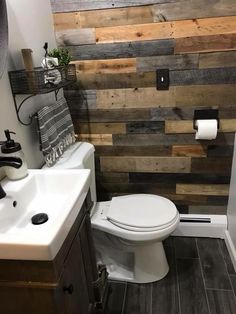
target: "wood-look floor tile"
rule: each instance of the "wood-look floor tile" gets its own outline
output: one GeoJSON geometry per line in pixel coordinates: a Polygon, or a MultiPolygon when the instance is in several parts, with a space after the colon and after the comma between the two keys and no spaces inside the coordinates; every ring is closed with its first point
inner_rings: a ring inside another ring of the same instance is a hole
{"type": "Polygon", "coordinates": [[[169,247],[173,247],[174,245],[174,237],[173,236],[169,236],[168,238],[163,241],[163,243],[164,247],[168,246],[169,247]]]}
{"type": "Polygon", "coordinates": [[[221,251],[223,255],[223,257],[225,261],[228,273],[231,275],[236,275],[236,273],[233,266],[229,253],[224,240],[220,240],[220,239],[218,240],[220,247],[221,251]]]}
{"type": "Polygon", "coordinates": [[[202,264],[203,274],[205,282],[206,288],[213,289],[217,289],[232,290],[229,278],[225,264],[222,254],[220,250],[219,243],[215,239],[207,238],[197,238],[197,244],[199,251],[200,259],[202,264]]]}
{"type": "Polygon", "coordinates": [[[180,300],[181,314],[209,314],[206,296],[206,292],[204,288],[204,284],[201,272],[200,262],[199,259],[177,259],[177,266],[178,280],[179,286],[180,300]]]}
{"type": "Polygon", "coordinates": [[[236,297],[236,275],[231,275],[230,278],[234,292],[234,293],[236,297]]]}
{"type": "Polygon", "coordinates": [[[176,237],[174,238],[174,242],[176,258],[199,258],[197,249],[196,242],[195,238],[189,237],[176,237]]]}
{"type": "Polygon", "coordinates": [[[152,288],[152,284],[132,284],[128,283],[127,286],[126,297],[124,309],[123,314],[150,314],[152,313],[151,306],[151,298],[152,298],[151,294],[152,288]]]}
{"type": "Polygon", "coordinates": [[[108,299],[107,301],[105,314],[121,314],[122,312],[124,297],[125,297],[126,283],[120,282],[114,282],[112,281],[108,283],[108,299]]]}
{"type": "MultiPolygon", "coordinates": [[[[170,269],[166,277],[159,281],[153,283],[152,298],[152,313],[171,314],[180,314],[179,303],[178,286],[177,280],[175,260],[174,253],[174,248],[170,246],[165,247],[166,254],[170,269]]],[[[172,239],[172,237],[169,238],[172,239]]]]}
{"type": "Polygon", "coordinates": [[[236,312],[236,299],[234,294],[233,291],[217,290],[207,290],[207,295],[209,304],[210,312],[212,314],[235,314],[236,312]]]}

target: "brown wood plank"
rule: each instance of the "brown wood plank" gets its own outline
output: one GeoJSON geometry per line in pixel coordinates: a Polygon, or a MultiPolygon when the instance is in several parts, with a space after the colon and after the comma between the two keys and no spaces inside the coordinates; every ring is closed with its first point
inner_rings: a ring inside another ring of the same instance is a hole
{"type": "Polygon", "coordinates": [[[173,22],[174,26],[174,38],[179,38],[197,36],[222,35],[220,34],[231,34],[236,32],[236,16],[230,16],[228,17],[224,17],[208,18],[189,20],[177,21],[173,22]]]}
{"type": "Polygon", "coordinates": [[[125,89],[103,90],[97,90],[97,107],[102,109],[109,108],[143,108],[160,106],[175,107],[175,88],[171,88],[167,91],[157,91],[156,88],[136,88],[134,89],[125,89]]]}
{"type": "Polygon", "coordinates": [[[183,133],[193,133],[197,132],[193,129],[193,121],[187,120],[180,121],[176,121],[166,120],[165,123],[165,132],[166,134],[183,133]]]}
{"type": "Polygon", "coordinates": [[[146,5],[112,9],[105,9],[85,11],[55,13],[53,14],[54,20],[54,25],[56,30],[60,30],[71,29],[80,27],[85,28],[90,28],[114,26],[151,23],[154,22],[160,22],[177,20],[190,19],[236,15],[236,11],[234,3],[234,0],[219,0],[210,1],[209,3],[204,0],[200,0],[198,1],[183,1],[171,3],[172,2],[155,5],[146,5]]]}
{"type": "Polygon", "coordinates": [[[201,183],[208,184],[229,184],[230,182],[230,176],[219,176],[215,174],[198,174],[186,173],[188,174],[165,173],[161,174],[157,173],[130,173],[129,176],[130,178],[130,182],[157,183],[161,183],[175,182],[187,184],[203,184],[201,183]]]}
{"type": "Polygon", "coordinates": [[[151,184],[144,184],[141,182],[139,183],[114,182],[110,183],[101,183],[99,188],[102,190],[108,191],[111,193],[115,193],[122,194],[126,193],[131,194],[137,194],[142,193],[157,194],[161,196],[163,195],[170,194],[174,194],[175,192],[175,186],[172,182],[172,184],[166,184],[166,185],[161,183],[151,184]]]}
{"type": "Polygon", "coordinates": [[[235,84],[227,84],[225,85],[207,85],[185,86],[170,87],[170,89],[166,91],[159,91],[152,87],[148,88],[122,89],[100,90],[97,91],[97,107],[101,109],[137,108],[170,107],[181,106],[179,107],[187,106],[191,107],[198,106],[216,106],[235,105],[236,101],[235,84]]]}
{"type": "Polygon", "coordinates": [[[119,59],[97,60],[76,61],[72,62],[76,65],[76,68],[78,75],[83,74],[81,73],[88,74],[92,74],[121,73],[132,73],[136,72],[136,60],[135,58],[131,58],[125,59],[121,58],[123,59],[119,59]]]}
{"type": "Polygon", "coordinates": [[[56,32],[59,31],[75,29],[80,28],[80,22],[79,13],[77,12],[70,12],[66,13],[57,13],[53,14],[54,26],[54,28],[56,32]]]}
{"type": "Polygon", "coordinates": [[[111,27],[95,28],[96,40],[97,43],[110,43],[131,41],[150,40],[159,39],[176,38],[180,38],[196,36],[223,35],[221,34],[233,34],[236,30],[236,16],[232,16],[228,17],[221,17],[201,19],[158,23],[141,24],[121,26],[111,27]]]}
{"type": "Polygon", "coordinates": [[[228,84],[226,85],[212,85],[180,86],[176,87],[176,106],[216,106],[221,106],[230,105],[234,106],[236,101],[235,84],[228,84]]]}
{"type": "Polygon", "coordinates": [[[126,127],[125,123],[79,123],[77,128],[75,125],[75,127],[79,133],[84,134],[119,134],[126,133],[126,127]]]}
{"type": "Polygon", "coordinates": [[[173,38],[173,25],[168,22],[166,23],[156,23],[129,25],[112,27],[96,28],[95,32],[96,34],[96,42],[99,44],[109,43],[128,42],[145,40],[164,39],[173,38]]]}
{"type": "Polygon", "coordinates": [[[216,206],[218,205],[190,205],[189,208],[189,214],[205,214],[222,215],[226,215],[227,213],[227,206],[222,205],[216,206]]]}
{"type": "Polygon", "coordinates": [[[113,26],[128,25],[137,24],[152,23],[153,19],[152,6],[141,6],[139,7],[130,7],[115,9],[108,9],[102,10],[86,11],[80,12],[80,27],[90,28],[105,27],[113,26]]]}
{"type": "Polygon", "coordinates": [[[201,195],[210,195],[223,196],[227,196],[229,193],[229,185],[219,184],[209,184],[211,185],[205,184],[176,184],[176,194],[182,194],[201,195]]]}
{"type": "Polygon", "coordinates": [[[112,134],[79,134],[78,133],[77,138],[79,141],[83,141],[88,142],[94,145],[112,145],[112,134]]]}
{"type": "Polygon", "coordinates": [[[199,59],[199,68],[208,68],[227,67],[235,67],[236,65],[236,49],[235,51],[223,52],[217,52],[200,54],[199,59]]]}
{"type": "Polygon", "coordinates": [[[231,167],[232,157],[210,157],[206,158],[192,158],[191,165],[191,173],[213,173],[219,175],[230,175],[231,171],[231,167]]]}
{"type": "Polygon", "coordinates": [[[175,55],[165,56],[151,57],[147,57],[137,58],[137,71],[140,72],[156,71],[158,68],[165,69],[163,68],[167,68],[170,70],[178,70],[191,69],[198,68],[198,54],[194,54],[190,55],[175,55]]]}
{"type": "Polygon", "coordinates": [[[102,182],[103,183],[112,183],[116,182],[124,183],[129,183],[129,173],[120,173],[114,172],[116,173],[108,172],[100,172],[96,174],[96,179],[98,183],[98,184],[102,182]]]}
{"type": "Polygon", "coordinates": [[[156,72],[146,72],[144,73],[130,73],[108,74],[77,74],[77,84],[79,88],[88,89],[110,89],[131,88],[156,87],[156,72]]]}
{"type": "Polygon", "coordinates": [[[198,205],[194,204],[196,205],[190,205],[189,208],[189,214],[205,214],[212,215],[210,214],[221,215],[226,215],[227,213],[227,205],[207,205],[209,204],[202,205],[198,205]]]}
{"type": "Polygon", "coordinates": [[[207,157],[207,147],[202,145],[173,145],[172,148],[172,156],[191,157],[207,157]]]}
{"type": "Polygon", "coordinates": [[[236,34],[230,33],[229,34],[225,34],[201,36],[195,36],[183,38],[179,38],[175,39],[175,46],[174,51],[176,54],[181,53],[191,53],[204,52],[225,51],[236,50],[236,34]]]}
{"type": "Polygon", "coordinates": [[[186,173],[190,172],[191,163],[191,159],[187,157],[146,157],[142,156],[138,157],[137,156],[131,157],[108,157],[104,156],[100,158],[101,167],[101,171],[112,172],[161,172],[186,173]]]}
{"type": "Polygon", "coordinates": [[[56,37],[57,45],[61,47],[66,46],[86,45],[95,43],[95,32],[93,28],[84,29],[86,28],[82,29],[77,29],[69,30],[57,31],[56,33],[56,37]]]}
{"type": "Polygon", "coordinates": [[[159,145],[147,146],[140,146],[136,145],[138,146],[97,146],[95,150],[96,154],[99,156],[170,156],[171,154],[171,146],[166,146],[162,145],[158,146],[159,145]]]}
{"type": "Polygon", "coordinates": [[[155,5],[153,6],[154,16],[154,21],[157,22],[169,21],[178,20],[191,19],[211,17],[217,17],[236,15],[236,9],[234,0],[215,0],[211,1],[201,0],[196,1],[192,0],[187,0],[189,1],[184,1],[172,3],[166,3],[155,5]]]}
{"type": "MultiPolygon", "coordinates": [[[[51,3],[52,9],[54,13],[59,12],[80,11],[94,10],[115,8],[128,7],[147,5],[161,3],[166,2],[167,0],[129,0],[127,3],[127,0],[115,0],[117,1],[109,0],[101,0],[97,1],[91,0],[79,0],[81,1],[75,0],[51,0],[51,3]]],[[[174,2],[177,0],[169,0],[167,1],[170,2],[174,2]]]]}
{"type": "Polygon", "coordinates": [[[89,122],[87,121],[94,122],[115,122],[136,121],[149,121],[150,119],[150,110],[148,109],[110,109],[112,110],[106,109],[108,110],[94,109],[89,110],[83,109],[81,109],[76,110],[72,110],[71,112],[73,119],[74,123],[83,122],[89,122]]]}
{"type": "MultiPolygon", "coordinates": [[[[193,133],[197,132],[193,129],[193,121],[188,120],[180,121],[176,121],[166,120],[165,123],[165,132],[166,134],[183,133],[193,133]]],[[[221,119],[220,122],[220,127],[219,131],[222,132],[226,133],[227,132],[231,133],[232,132],[236,132],[236,119],[221,119]]]]}

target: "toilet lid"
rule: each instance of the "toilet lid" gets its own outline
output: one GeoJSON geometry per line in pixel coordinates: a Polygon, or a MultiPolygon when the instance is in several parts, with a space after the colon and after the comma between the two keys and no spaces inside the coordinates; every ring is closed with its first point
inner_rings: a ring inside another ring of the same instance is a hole
{"type": "Polygon", "coordinates": [[[171,224],[176,218],[178,214],[176,207],[173,202],[163,197],[155,195],[145,194],[134,194],[136,195],[121,196],[112,198],[111,204],[107,214],[107,218],[112,222],[120,226],[131,230],[142,229],[150,229],[150,231],[164,227],[171,224]]]}

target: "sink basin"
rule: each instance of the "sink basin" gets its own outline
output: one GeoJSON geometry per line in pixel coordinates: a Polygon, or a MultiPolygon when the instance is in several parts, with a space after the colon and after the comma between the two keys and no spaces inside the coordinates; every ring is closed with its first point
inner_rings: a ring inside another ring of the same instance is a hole
{"type": "Polygon", "coordinates": [[[6,197],[0,200],[0,259],[40,260],[53,260],[62,245],[80,210],[89,188],[90,182],[90,170],[85,169],[77,170],[48,170],[29,170],[29,174],[26,178],[16,181],[12,181],[5,179],[0,182],[7,195],[6,197]],[[45,223],[37,225],[32,224],[31,218],[35,215],[41,213],[45,213],[49,218],[45,223]]]}

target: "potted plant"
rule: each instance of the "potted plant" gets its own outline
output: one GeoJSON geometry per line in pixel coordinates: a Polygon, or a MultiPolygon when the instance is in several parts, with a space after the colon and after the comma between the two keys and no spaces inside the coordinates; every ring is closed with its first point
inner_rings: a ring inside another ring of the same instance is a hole
{"type": "Polygon", "coordinates": [[[53,57],[58,59],[58,62],[59,66],[65,66],[69,64],[72,59],[71,55],[70,55],[68,50],[66,49],[60,48],[56,48],[52,50],[48,53],[48,56],[53,57]]]}
{"type": "Polygon", "coordinates": [[[70,65],[69,67],[69,64],[72,59],[72,58],[68,50],[63,48],[56,48],[48,52],[48,56],[50,57],[57,58],[58,60],[58,66],[62,66],[65,68],[60,70],[61,73],[63,78],[66,79],[70,80],[73,75],[74,77],[75,73],[75,67],[74,65],[70,65]]]}

